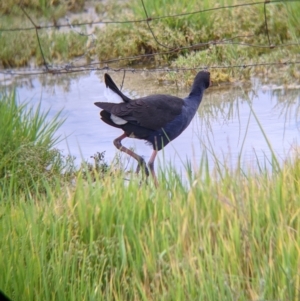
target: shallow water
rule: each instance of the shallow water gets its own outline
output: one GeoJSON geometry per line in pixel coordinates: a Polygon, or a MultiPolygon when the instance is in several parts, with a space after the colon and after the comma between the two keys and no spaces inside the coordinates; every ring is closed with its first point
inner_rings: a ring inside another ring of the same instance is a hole
{"type": "MultiPolygon", "coordinates": [[[[258,159],[261,164],[267,163],[271,156],[271,147],[280,161],[290,156],[292,151],[299,143],[299,131],[300,85],[295,84],[287,87],[275,85],[264,85],[259,81],[254,79],[248,86],[230,85],[222,88],[212,87],[207,90],[199,110],[191,124],[182,135],[167,146],[158,156],[157,164],[164,168],[170,161],[179,171],[188,160],[196,170],[205,152],[212,167],[218,161],[222,164],[225,160],[228,166],[235,166],[239,158],[244,165],[256,165],[258,159]]],[[[40,102],[44,111],[50,109],[49,119],[62,109],[66,121],[58,132],[62,139],[57,146],[65,154],[76,155],[78,164],[83,159],[91,161],[90,157],[96,153],[105,151],[105,158],[107,162],[111,162],[117,153],[112,140],[122,134],[121,130],[113,128],[103,123],[99,118],[99,110],[93,103],[97,101],[105,101],[105,86],[103,82],[103,74],[92,73],[72,78],[51,76],[21,80],[16,85],[17,96],[19,101],[36,105],[40,102]]],[[[188,90],[168,85],[158,85],[152,75],[140,74],[127,74],[125,79],[123,92],[131,97],[142,96],[153,93],[166,93],[183,97],[188,94],[188,90]]],[[[139,140],[127,138],[123,140],[125,146],[134,148],[138,154],[143,155],[146,161],[150,158],[152,150],[150,146],[139,140]]],[[[111,74],[119,86],[122,79],[122,74],[111,74]]],[[[1,83],[11,87],[9,80],[2,78],[1,83]]]]}

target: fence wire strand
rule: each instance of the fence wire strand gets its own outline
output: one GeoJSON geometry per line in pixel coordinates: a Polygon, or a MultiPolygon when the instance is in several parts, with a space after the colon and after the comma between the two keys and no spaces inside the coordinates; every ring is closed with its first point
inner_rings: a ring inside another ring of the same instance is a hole
{"type": "MultiPolygon", "coordinates": [[[[11,75],[36,75],[49,73],[54,74],[60,74],[91,71],[107,71],[124,72],[122,86],[124,81],[126,72],[136,72],[145,71],[145,69],[124,67],[118,68],[109,66],[109,64],[113,64],[124,61],[133,61],[178,53],[187,50],[193,51],[210,46],[225,45],[233,45],[266,49],[270,49],[288,47],[299,47],[299,42],[292,43],[272,44],[268,26],[268,11],[267,7],[272,4],[298,2],[300,2],[300,0],[274,0],[272,1],[268,0],[216,7],[177,14],[162,16],[151,17],[148,12],[145,5],[144,0],[140,0],[146,19],[136,20],[118,20],[110,21],[100,20],[93,22],[83,22],[72,25],[67,18],[67,24],[43,25],[37,25],[25,9],[22,0],[18,6],[23,13],[32,25],[29,27],[22,27],[0,28],[0,32],[10,32],[35,30],[36,39],[43,62],[43,67],[26,69],[1,69],[0,73],[11,75]],[[78,65],[73,65],[79,58],[59,65],[52,65],[47,62],[39,34],[39,30],[46,30],[51,29],[58,30],[63,27],[67,27],[74,32],[79,35],[91,36],[93,40],[91,44],[95,44],[95,39],[94,34],[87,34],[75,29],[75,27],[96,25],[103,24],[127,24],[131,23],[146,23],[149,31],[156,44],[167,50],[144,54],[120,57],[92,62],[88,64],[78,65]],[[150,24],[152,21],[170,18],[181,18],[187,16],[220,10],[233,9],[240,7],[248,7],[258,5],[263,5],[263,10],[265,33],[268,44],[257,44],[238,41],[239,38],[246,38],[256,36],[254,35],[239,35],[234,37],[215,40],[183,46],[174,47],[170,47],[160,42],[154,32],[150,24]]],[[[147,72],[175,72],[187,70],[212,69],[223,69],[244,68],[264,66],[300,65],[300,61],[297,59],[292,61],[288,60],[284,62],[263,62],[246,64],[198,66],[194,68],[177,68],[163,67],[147,68],[147,72]]]]}

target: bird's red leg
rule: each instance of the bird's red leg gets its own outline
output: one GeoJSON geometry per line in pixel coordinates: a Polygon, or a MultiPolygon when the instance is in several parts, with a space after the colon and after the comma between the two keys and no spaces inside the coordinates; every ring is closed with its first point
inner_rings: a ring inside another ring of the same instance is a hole
{"type": "Polygon", "coordinates": [[[157,154],[157,150],[154,150],[152,154],[148,163],[148,166],[152,175],[156,189],[158,186],[158,182],[154,169],[154,161],[155,159],[157,154]]]}
{"type": "Polygon", "coordinates": [[[123,146],[121,143],[122,140],[128,136],[124,133],[120,136],[121,137],[116,138],[113,142],[116,148],[123,152],[124,152],[132,157],[139,162],[138,163],[137,174],[139,171],[139,167],[141,166],[144,168],[146,176],[149,176],[149,172],[144,159],[140,156],[135,153],[129,149],[123,146]]]}

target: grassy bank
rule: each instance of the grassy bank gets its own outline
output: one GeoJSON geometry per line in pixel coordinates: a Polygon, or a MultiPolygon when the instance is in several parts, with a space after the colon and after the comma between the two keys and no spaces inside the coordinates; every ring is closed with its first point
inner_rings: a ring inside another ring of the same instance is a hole
{"type": "MultiPolygon", "coordinates": [[[[0,28],[5,30],[0,32],[0,67],[8,68],[21,67],[32,65],[42,65],[44,63],[37,39],[35,30],[30,30],[4,31],[8,28],[24,28],[33,27],[32,21],[38,26],[51,25],[59,25],[56,23],[68,13],[72,13],[83,11],[85,0],[76,1],[48,0],[43,1],[29,0],[10,0],[8,1],[1,1],[0,6],[0,13],[2,14],[0,22],[0,28]]],[[[39,30],[39,36],[42,49],[47,63],[52,64],[64,62],[65,64],[70,59],[84,54],[85,52],[87,37],[76,34],[72,31],[62,33],[57,26],[54,30],[47,29],[43,30],[39,30]]]]}
{"type": "MultiPolygon", "coordinates": [[[[165,54],[135,59],[127,59],[116,64],[123,66],[130,64],[151,64],[155,66],[169,66],[173,68],[193,68],[206,66],[210,67],[219,66],[211,69],[213,82],[222,82],[247,79],[252,75],[272,76],[273,72],[279,68],[285,73],[284,78],[300,79],[299,64],[266,66],[247,68],[221,68],[228,66],[273,63],[283,63],[289,61],[299,61],[299,39],[300,33],[298,24],[300,8],[300,3],[287,1],[270,3],[266,5],[267,23],[269,38],[266,29],[264,5],[241,6],[204,12],[195,14],[172,17],[174,15],[225,6],[232,6],[243,3],[249,3],[233,0],[220,1],[214,4],[208,1],[185,1],[144,1],[148,16],[152,18],[149,24],[156,39],[154,39],[147,23],[115,24],[108,24],[103,27],[95,27],[94,31],[95,39],[93,44],[87,36],[78,34],[78,32],[86,33],[87,28],[81,26],[75,30],[69,29],[62,32],[58,28],[52,29],[39,30],[41,44],[44,51],[46,60],[49,64],[66,63],[75,58],[81,56],[89,62],[94,61],[104,62],[112,59],[165,52],[165,54]],[[279,47],[264,47],[270,44],[279,47]],[[181,47],[188,47],[185,49],[177,50],[181,47]],[[199,45],[192,48],[188,48],[192,45],[199,45]],[[282,44],[290,44],[281,48],[282,44]]],[[[76,8],[71,0],[69,9],[64,1],[47,1],[41,6],[31,0],[25,7],[31,16],[35,16],[36,23],[57,25],[61,23],[67,23],[62,18],[68,11],[83,10],[84,5],[95,7],[95,13],[98,20],[113,21],[140,20],[147,18],[141,1],[134,0],[123,2],[111,1],[107,3],[87,2],[81,1],[76,8]]],[[[34,57],[34,64],[41,65],[43,62],[38,45],[35,31],[18,31],[14,32],[2,32],[0,43],[0,62],[5,67],[28,66],[34,57]]],[[[1,11],[7,14],[0,20],[0,26],[4,28],[15,26],[22,23],[24,27],[33,25],[16,4],[11,11],[2,4],[1,11]]],[[[177,81],[183,78],[182,74],[167,74],[165,78],[177,81]]],[[[89,19],[83,20],[78,14],[72,20],[73,24],[83,21],[92,21],[89,19]]],[[[190,72],[184,71],[184,82],[189,81],[192,76],[190,72]]]]}
{"type": "Polygon", "coordinates": [[[299,158],[292,164],[288,164],[277,174],[250,174],[246,177],[236,172],[232,174],[223,174],[219,181],[204,173],[202,179],[194,177],[192,189],[186,189],[173,176],[167,181],[162,181],[159,190],[154,190],[152,185],[139,187],[137,180],[125,185],[122,176],[108,177],[92,184],[78,178],[76,188],[58,186],[54,189],[48,187],[47,194],[25,200],[20,194],[18,198],[1,199],[1,224],[0,288],[14,299],[39,300],[291,300],[299,300],[299,266],[300,262],[299,239],[299,186],[300,162],[299,158]]]}
{"type": "MultiPolygon", "coordinates": [[[[210,171],[204,159],[197,173],[189,175],[189,185],[185,185],[175,170],[159,174],[160,186],[156,191],[151,181],[146,185],[133,176],[130,181],[124,181],[124,175],[121,171],[109,170],[106,177],[100,175],[91,177],[83,171],[76,173],[76,181],[65,180],[61,162],[58,166],[55,177],[51,177],[49,162],[39,169],[40,175],[37,179],[32,176],[32,172],[24,174],[23,183],[31,183],[12,191],[16,178],[2,174],[0,185],[0,289],[14,300],[203,300],[299,300],[300,232],[299,214],[300,196],[300,156],[296,153],[295,157],[274,171],[259,169],[242,173],[241,169],[210,171]]],[[[45,141],[45,153],[51,153],[57,120],[50,124],[50,131],[40,131],[35,120],[41,120],[40,113],[21,115],[22,124],[28,129],[15,137],[14,132],[20,133],[22,127],[17,126],[22,110],[16,105],[12,95],[1,100],[1,110],[11,108],[3,116],[15,121],[14,131],[9,128],[7,135],[0,135],[2,145],[11,146],[7,154],[17,154],[13,160],[3,160],[4,156],[0,156],[1,167],[7,170],[11,166],[10,176],[17,171],[16,166],[25,167],[31,161],[38,167],[36,161],[39,157],[38,141],[45,141]],[[22,146],[29,144],[36,155],[25,162],[18,152],[22,146]],[[2,143],[4,137],[13,137],[2,143]],[[28,141],[24,137],[36,137],[28,141]],[[29,135],[35,127],[35,134],[29,135]]],[[[7,124],[1,123],[1,134],[7,124]]]]}
{"type": "MultiPolygon", "coordinates": [[[[244,1],[227,0],[214,3],[203,0],[200,5],[197,1],[144,1],[147,14],[153,19],[149,24],[156,39],[156,41],[145,22],[138,25],[118,26],[108,26],[104,34],[109,42],[98,47],[97,52],[100,58],[110,59],[114,57],[166,52],[166,55],[158,55],[154,57],[155,65],[168,65],[172,68],[195,68],[200,66],[217,67],[211,69],[213,82],[220,82],[234,81],[240,79],[247,79],[252,75],[272,76],[273,72],[281,68],[286,77],[300,79],[299,66],[295,65],[287,66],[263,66],[248,68],[220,68],[224,66],[241,66],[255,64],[277,62],[284,62],[288,57],[291,61],[299,59],[299,41],[300,33],[297,23],[299,18],[300,6],[297,2],[274,3],[266,6],[267,19],[270,44],[275,45],[294,43],[288,47],[267,48],[260,45],[270,45],[266,31],[263,5],[243,6],[217,10],[211,10],[201,13],[172,17],[174,15],[226,6],[231,6],[250,2],[244,1]],[[199,45],[192,48],[174,52],[169,50],[192,46],[190,45],[199,45]],[[219,45],[213,43],[222,41],[219,45]],[[163,16],[171,17],[159,18],[163,16]]],[[[145,11],[139,0],[129,1],[129,13],[123,19],[146,19],[145,11]]],[[[193,78],[193,72],[186,71],[178,73],[167,74],[166,78],[185,83],[193,78]]],[[[145,61],[149,60],[146,56],[145,61]]]]}
{"type": "Polygon", "coordinates": [[[64,169],[69,172],[72,165],[68,158],[64,158],[58,150],[53,147],[58,138],[54,134],[63,122],[58,115],[53,118],[51,122],[47,122],[48,112],[44,113],[40,111],[40,105],[36,109],[25,104],[17,105],[16,95],[13,93],[9,95],[4,94],[0,95],[0,173],[0,186],[3,202],[6,197],[19,195],[19,193],[24,193],[30,195],[35,191],[38,192],[45,191],[44,183],[47,182],[51,187],[55,185],[57,181],[62,180],[61,174],[64,169]]]}

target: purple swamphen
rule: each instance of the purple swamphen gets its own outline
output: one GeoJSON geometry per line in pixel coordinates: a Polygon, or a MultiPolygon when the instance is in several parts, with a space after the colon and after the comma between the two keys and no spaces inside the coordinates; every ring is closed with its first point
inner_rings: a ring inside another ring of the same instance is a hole
{"type": "Polygon", "coordinates": [[[131,99],[123,94],[118,88],[109,75],[105,74],[105,82],[107,87],[119,96],[120,96],[123,102],[119,103],[101,102],[97,102],[94,104],[102,109],[100,113],[102,120],[109,125],[124,130],[123,134],[114,140],[114,145],[120,150],[126,153],[138,161],[137,173],[141,165],[148,177],[149,172],[144,159],[131,150],[123,146],[120,142],[127,137],[141,139],[145,140],[153,146],[153,151],[149,161],[148,166],[153,177],[155,185],[158,186],[158,182],[154,170],[154,162],[157,152],[182,133],[187,127],[196,113],[202,99],[204,91],[210,86],[210,73],[206,71],[200,71],[196,76],[189,95],[183,99],[175,96],[160,94],[151,95],[135,99],[131,99]]]}

